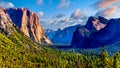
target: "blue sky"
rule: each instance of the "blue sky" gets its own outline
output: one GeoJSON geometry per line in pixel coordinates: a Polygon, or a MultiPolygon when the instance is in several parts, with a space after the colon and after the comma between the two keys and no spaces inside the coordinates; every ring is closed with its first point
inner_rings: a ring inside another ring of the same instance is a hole
{"type": "Polygon", "coordinates": [[[43,13],[44,11],[45,17],[55,16],[53,15],[61,14],[61,13],[69,15],[77,9],[78,9],[78,8],[82,10],[86,9],[90,10],[88,13],[88,15],[92,15],[96,13],[92,13],[94,10],[93,11],[91,7],[90,9],[90,5],[91,5],[97,1],[98,0],[92,0],[94,1],[89,0],[85,1],[87,0],[69,0],[70,2],[69,7],[58,8],[59,4],[60,4],[60,0],[43,0],[43,4],[40,3],[39,5],[37,2],[37,0],[3,0],[6,2],[10,2],[14,4],[14,7],[20,8],[18,7],[24,7],[29,9],[37,13],[38,12],[42,11],[43,13]]]}
{"type": "Polygon", "coordinates": [[[115,18],[120,17],[120,13],[118,15],[118,12],[120,12],[120,5],[119,6],[120,0],[0,0],[0,6],[4,7],[5,8],[18,8],[23,7],[27,8],[32,11],[36,13],[37,13],[40,18],[40,21],[42,25],[43,25],[45,29],[49,28],[50,29],[55,29],[62,28],[62,29],[66,27],[71,26],[78,24],[85,24],[85,21],[86,23],[88,17],[91,16],[102,16],[109,19],[110,18],[115,18]]]}

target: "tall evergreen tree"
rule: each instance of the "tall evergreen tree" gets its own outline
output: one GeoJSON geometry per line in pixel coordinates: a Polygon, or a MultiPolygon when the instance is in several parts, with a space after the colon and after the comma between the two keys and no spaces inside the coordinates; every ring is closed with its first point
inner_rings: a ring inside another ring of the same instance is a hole
{"type": "Polygon", "coordinates": [[[110,59],[108,55],[107,51],[105,51],[105,48],[103,48],[101,53],[100,56],[100,68],[111,68],[110,63],[110,59]]]}
{"type": "Polygon", "coordinates": [[[114,68],[120,68],[120,52],[118,53],[114,56],[113,67],[114,68]]]}

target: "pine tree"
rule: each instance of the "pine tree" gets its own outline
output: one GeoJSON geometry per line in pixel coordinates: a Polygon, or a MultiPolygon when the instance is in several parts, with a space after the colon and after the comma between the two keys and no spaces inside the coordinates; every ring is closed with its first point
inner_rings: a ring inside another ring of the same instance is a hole
{"type": "Polygon", "coordinates": [[[110,60],[108,54],[105,50],[104,47],[100,55],[100,64],[101,68],[110,68],[110,60]]]}
{"type": "Polygon", "coordinates": [[[113,67],[113,68],[117,68],[117,56],[114,56],[113,67]]]}
{"type": "Polygon", "coordinates": [[[85,66],[85,68],[95,68],[95,63],[94,65],[93,57],[87,56],[89,57],[84,56],[85,66]]]}
{"type": "Polygon", "coordinates": [[[114,68],[120,68],[120,53],[118,53],[114,56],[113,67],[114,68]]]}

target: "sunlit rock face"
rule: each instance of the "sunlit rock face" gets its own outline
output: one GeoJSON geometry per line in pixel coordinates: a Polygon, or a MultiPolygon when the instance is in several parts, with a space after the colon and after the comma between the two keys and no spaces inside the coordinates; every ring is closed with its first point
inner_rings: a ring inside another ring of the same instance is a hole
{"type": "Polygon", "coordinates": [[[92,20],[93,27],[98,31],[105,27],[107,25],[102,23],[97,19],[95,18],[96,19],[92,20]]]}
{"type": "Polygon", "coordinates": [[[89,18],[85,26],[85,28],[89,29],[91,31],[98,31],[105,27],[108,22],[108,20],[102,17],[97,17],[99,18],[93,17],[92,16],[90,17],[89,18]]]}
{"type": "Polygon", "coordinates": [[[7,35],[11,35],[11,32],[15,30],[11,29],[13,28],[13,24],[9,16],[4,9],[0,7],[0,30],[3,34],[7,35]]]}
{"type": "Polygon", "coordinates": [[[116,19],[112,19],[108,20],[102,17],[97,17],[99,18],[94,17],[90,17],[87,22],[85,26],[77,28],[73,35],[71,46],[75,47],[86,48],[93,48],[100,47],[108,45],[114,44],[118,42],[120,42],[120,35],[119,37],[120,33],[120,28],[119,30],[120,24],[120,18],[116,19]]]}
{"type": "Polygon", "coordinates": [[[43,28],[39,21],[39,19],[36,13],[32,12],[29,10],[25,8],[11,8],[4,10],[7,12],[11,19],[14,24],[26,35],[32,39],[39,43],[46,43],[51,44],[51,42],[46,36],[43,28]]]}
{"type": "Polygon", "coordinates": [[[11,20],[8,15],[3,8],[0,8],[0,28],[4,28],[5,30],[6,26],[12,26],[12,23],[10,23],[11,20]]]}

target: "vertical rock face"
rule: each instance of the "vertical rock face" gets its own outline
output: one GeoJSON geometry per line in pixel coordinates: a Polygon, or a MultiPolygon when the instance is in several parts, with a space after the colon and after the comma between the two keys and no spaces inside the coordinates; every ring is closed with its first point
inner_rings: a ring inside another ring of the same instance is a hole
{"type": "Polygon", "coordinates": [[[120,28],[119,30],[120,26],[120,18],[116,19],[110,19],[108,25],[107,23],[106,27],[90,35],[89,39],[87,40],[86,47],[98,47],[107,45],[114,44],[120,42],[120,28]]]}
{"type": "Polygon", "coordinates": [[[72,40],[73,32],[75,31],[78,26],[81,26],[79,25],[73,25],[75,26],[71,26],[64,28],[66,29],[61,30],[58,30],[55,35],[51,38],[51,41],[56,44],[65,44],[70,45],[72,40]]]}
{"type": "Polygon", "coordinates": [[[9,34],[10,34],[13,26],[13,22],[12,24],[11,20],[9,16],[4,9],[0,7],[0,30],[6,34],[6,33],[9,34]]]}
{"type": "Polygon", "coordinates": [[[44,30],[39,21],[39,19],[36,13],[32,12],[25,8],[14,8],[16,9],[12,8],[7,9],[5,11],[7,12],[11,19],[14,24],[26,35],[32,39],[39,43],[46,43],[51,44],[51,42],[46,36],[44,30]]]}
{"type": "Polygon", "coordinates": [[[83,27],[78,27],[74,33],[73,35],[72,42],[71,43],[72,47],[78,47],[81,48],[84,44],[85,46],[85,42],[86,40],[89,36],[91,32],[89,32],[91,31],[83,27]]]}
{"type": "Polygon", "coordinates": [[[95,18],[97,17],[89,17],[89,18],[86,25],[85,24],[85,28],[89,29],[91,31],[98,31],[105,27],[108,22],[109,21],[102,17],[95,18]]]}
{"type": "Polygon", "coordinates": [[[8,15],[3,8],[0,8],[0,28],[6,28],[7,25],[13,25],[9,22],[7,21],[11,21],[11,20],[8,15]]]}

